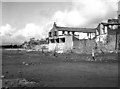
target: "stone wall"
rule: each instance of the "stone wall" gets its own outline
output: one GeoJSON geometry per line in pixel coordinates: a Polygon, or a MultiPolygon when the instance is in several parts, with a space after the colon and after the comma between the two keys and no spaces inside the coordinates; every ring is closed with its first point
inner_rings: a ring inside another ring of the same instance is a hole
{"type": "Polygon", "coordinates": [[[78,53],[79,53],[82,54],[80,53],[87,54],[91,54],[92,52],[92,50],[95,46],[95,40],[83,39],[84,40],[74,41],[73,44],[73,52],[78,53]]]}
{"type": "MultiPolygon", "coordinates": [[[[81,54],[90,54],[92,53],[92,49],[95,48],[96,48],[95,52],[98,53],[105,53],[114,52],[118,51],[115,49],[116,41],[116,36],[114,35],[107,35],[109,36],[105,36],[104,41],[105,42],[96,41],[95,39],[89,40],[90,39],[75,40],[73,42],[72,36],[66,36],[65,39],[65,43],[49,43],[49,51],[55,51],[63,53],[63,52],[70,51],[81,54]]],[[[118,49],[118,43],[117,45],[117,49],[118,49]]],[[[119,35],[118,37],[120,37],[119,35]]],[[[119,41],[119,38],[118,39],[119,41]]]]}
{"type": "MultiPolygon", "coordinates": [[[[116,36],[114,35],[108,35],[105,39],[106,42],[101,42],[97,41],[97,42],[94,40],[86,40],[88,39],[84,40],[86,39],[83,40],[73,41],[73,52],[81,54],[81,53],[86,54],[91,54],[92,53],[92,49],[95,48],[96,48],[95,52],[98,53],[104,53],[117,52],[118,47],[119,43],[117,43],[117,47],[115,50],[116,40],[116,36]]],[[[118,36],[118,37],[118,41],[120,38],[119,39],[120,36],[118,36]]]]}
{"type": "Polygon", "coordinates": [[[118,44],[119,36],[118,34],[117,47],[115,49],[116,43],[116,35],[108,35],[106,39],[108,41],[106,43],[98,42],[97,45],[98,49],[97,50],[99,53],[100,51],[101,50],[106,53],[107,51],[107,53],[110,52],[116,52],[118,48],[118,44]]]}

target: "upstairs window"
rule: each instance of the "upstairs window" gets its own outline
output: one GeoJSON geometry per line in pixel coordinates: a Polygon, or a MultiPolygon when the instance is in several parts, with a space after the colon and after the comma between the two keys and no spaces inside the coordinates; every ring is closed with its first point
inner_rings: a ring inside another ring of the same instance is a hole
{"type": "Polygon", "coordinates": [[[64,32],[66,31],[62,31],[62,34],[66,33],[64,32]]]}
{"type": "Polygon", "coordinates": [[[54,36],[57,36],[57,31],[54,31],[54,36]]]}
{"type": "Polygon", "coordinates": [[[49,33],[49,37],[52,37],[52,33],[50,31],[49,33]]]}

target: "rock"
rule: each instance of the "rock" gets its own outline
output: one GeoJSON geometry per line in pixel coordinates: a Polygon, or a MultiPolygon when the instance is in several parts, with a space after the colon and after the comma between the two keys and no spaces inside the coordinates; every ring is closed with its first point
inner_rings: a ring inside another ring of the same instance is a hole
{"type": "Polygon", "coordinates": [[[89,59],[88,57],[88,61],[91,61],[90,57],[89,59]]]}
{"type": "Polygon", "coordinates": [[[22,64],[25,64],[25,62],[22,62],[22,64]]]}
{"type": "Polygon", "coordinates": [[[2,80],[4,78],[6,77],[3,75],[1,75],[2,80]]]}
{"type": "Polygon", "coordinates": [[[26,63],[25,65],[27,66],[30,65],[26,63]]]}
{"type": "Polygon", "coordinates": [[[113,53],[113,51],[110,51],[110,53],[113,53]]]}

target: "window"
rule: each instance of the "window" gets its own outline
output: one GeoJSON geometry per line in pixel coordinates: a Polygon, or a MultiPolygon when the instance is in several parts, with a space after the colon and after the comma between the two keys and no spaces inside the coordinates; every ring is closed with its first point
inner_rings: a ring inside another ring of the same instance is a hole
{"type": "Polygon", "coordinates": [[[112,29],[112,25],[109,25],[109,28],[112,29]]]}
{"type": "Polygon", "coordinates": [[[50,31],[49,33],[49,37],[52,37],[52,33],[50,31]]]}
{"type": "Polygon", "coordinates": [[[58,31],[58,35],[63,35],[62,32],[63,31],[58,31]]]}
{"type": "Polygon", "coordinates": [[[54,31],[54,36],[57,36],[57,31],[54,31]]]}
{"type": "Polygon", "coordinates": [[[64,43],[65,42],[65,38],[60,38],[61,43],[64,43]]]}
{"type": "Polygon", "coordinates": [[[107,33],[107,27],[105,25],[105,33],[107,33]]]}
{"type": "Polygon", "coordinates": [[[57,37],[56,42],[59,43],[59,38],[58,39],[57,37]]]}
{"type": "Polygon", "coordinates": [[[51,43],[55,43],[55,40],[53,39],[51,39],[51,43]]]}
{"type": "Polygon", "coordinates": [[[72,34],[74,35],[75,32],[73,30],[72,34]]]}
{"type": "Polygon", "coordinates": [[[68,36],[70,33],[70,31],[68,31],[68,36]]]}
{"type": "Polygon", "coordinates": [[[89,36],[89,33],[87,33],[87,36],[89,36]]]}
{"type": "Polygon", "coordinates": [[[55,40],[54,39],[50,39],[49,42],[50,43],[55,43],[55,40]]]}
{"type": "Polygon", "coordinates": [[[113,25],[113,30],[117,29],[119,27],[117,25],[113,25]]]}
{"type": "Polygon", "coordinates": [[[62,34],[66,33],[64,32],[66,31],[62,31],[62,34]]]}

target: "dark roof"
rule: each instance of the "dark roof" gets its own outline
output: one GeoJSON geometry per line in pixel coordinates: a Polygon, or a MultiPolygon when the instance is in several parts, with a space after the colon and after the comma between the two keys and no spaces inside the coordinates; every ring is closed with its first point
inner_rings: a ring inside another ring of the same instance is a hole
{"type": "Polygon", "coordinates": [[[108,19],[108,23],[118,23],[118,19],[108,19]]]}
{"type": "Polygon", "coordinates": [[[116,23],[100,23],[107,26],[110,25],[120,25],[120,24],[116,23]]]}
{"type": "Polygon", "coordinates": [[[54,28],[58,30],[59,31],[66,31],[79,32],[89,33],[93,33],[94,32],[95,33],[96,32],[96,28],[79,28],[69,27],[65,27],[57,26],[55,22],[54,21],[53,28],[51,29],[55,29],[54,28]]]}
{"type": "Polygon", "coordinates": [[[73,36],[73,41],[79,41],[79,39],[77,37],[73,36]]]}
{"type": "Polygon", "coordinates": [[[56,27],[58,31],[68,31],[81,32],[90,33],[91,32],[92,33],[96,31],[96,29],[94,28],[79,28],[67,27],[60,27],[58,26],[56,27]]]}

